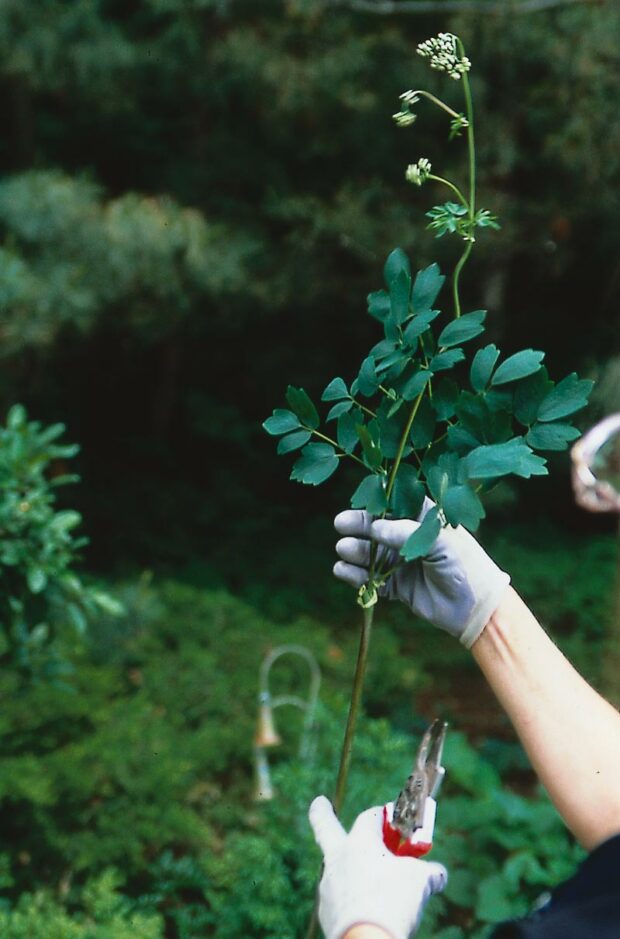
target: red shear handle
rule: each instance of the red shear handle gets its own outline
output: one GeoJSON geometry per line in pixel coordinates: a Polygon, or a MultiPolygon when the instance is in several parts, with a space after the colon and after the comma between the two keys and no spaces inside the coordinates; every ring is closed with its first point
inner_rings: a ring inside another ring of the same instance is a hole
{"type": "Polygon", "coordinates": [[[387,848],[395,855],[419,858],[424,856],[431,850],[436,806],[434,799],[428,798],[426,801],[423,827],[412,834],[409,838],[405,838],[397,828],[391,824],[391,814],[387,805],[383,807],[383,840],[387,848]]]}

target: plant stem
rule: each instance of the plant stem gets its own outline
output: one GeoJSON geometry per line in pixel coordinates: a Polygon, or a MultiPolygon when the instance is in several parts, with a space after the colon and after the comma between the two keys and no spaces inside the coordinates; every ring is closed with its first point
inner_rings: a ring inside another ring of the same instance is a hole
{"type": "Polygon", "coordinates": [[[386,491],[387,500],[389,500],[395,482],[396,476],[403,454],[410,431],[424,394],[424,388],[415,400],[406,426],[403,432],[391,472],[386,491]]]}
{"type": "Polygon", "coordinates": [[[364,412],[373,418],[376,418],[376,413],[352,397],[351,399],[357,407],[358,407],[364,412]]]}
{"type": "MultiPolygon", "coordinates": [[[[363,621],[360,636],[358,654],[348,715],[340,761],[333,804],[337,815],[341,810],[344,800],[352,750],[353,741],[361,700],[369,646],[374,614],[374,605],[363,610],[363,621]]],[[[373,582],[370,576],[369,583],[373,582]]]]}
{"type": "MultiPolygon", "coordinates": [[[[476,196],[476,172],[473,104],[468,74],[464,72],[462,76],[463,87],[468,125],[466,129],[467,133],[469,169],[469,191],[468,214],[470,226],[470,237],[473,238],[476,196]]],[[[455,312],[455,318],[459,318],[461,314],[461,308],[459,290],[459,278],[462,270],[470,255],[474,242],[469,240],[455,268],[453,279],[453,292],[455,312]]],[[[465,57],[465,51],[461,40],[457,38],[458,51],[461,57],[465,57]]]]}
{"type": "Polygon", "coordinates": [[[442,109],[452,117],[457,119],[461,116],[440,99],[428,91],[419,89],[412,91],[413,95],[423,96],[442,109]]]}
{"type": "Polygon", "coordinates": [[[354,460],[367,469],[366,464],[360,459],[352,453],[348,453],[339,446],[338,442],[316,430],[308,427],[303,428],[309,430],[316,436],[335,447],[337,449],[343,451],[337,455],[340,457],[349,457],[354,460]]]}
{"type": "Polygon", "coordinates": [[[473,241],[469,241],[455,268],[453,276],[453,293],[455,312],[455,318],[459,318],[461,314],[461,308],[459,292],[459,280],[460,274],[471,252],[473,245],[473,241]]]}
{"type": "Polygon", "coordinates": [[[469,215],[469,205],[465,197],[458,187],[448,180],[435,174],[429,174],[428,179],[440,182],[445,185],[453,191],[461,202],[468,210],[469,215]]]}
{"type": "MultiPolygon", "coordinates": [[[[353,742],[361,701],[374,615],[375,605],[363,609],[363,617],[358,650],[358,654],[354,676],[347,720],[341,753],[333,802],[335,813],[339,814],[343,805],[351,759],[353,742]]],[[[306,934],[306,939],[315,939],[318,923],[318,889],[317,896],[306,934]]],[[[374,578],[377,545],[372,543],[368,583],[372,586],[374,578]]]]}

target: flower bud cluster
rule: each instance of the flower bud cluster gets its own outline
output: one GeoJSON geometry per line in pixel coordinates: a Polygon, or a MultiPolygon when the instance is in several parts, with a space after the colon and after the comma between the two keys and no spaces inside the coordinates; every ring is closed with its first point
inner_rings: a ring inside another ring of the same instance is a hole
{"type": "Polygon", "coordinates": [[[411,164],[407,167],[405,176],[408,181],[416,185],[421,186],[428,178],[431,172],[431,162],[426,158],[422,157],[415,164],[411,164]]]}
{"type": "Polygon", "coordinates": [[[401,110],[393,115],[393,118],[399,126],[405,127],[414,123],[416,119],[416,115],[409,109],[414,105],[418,103],[419,98],[414,91],[410,90],[400,95],[401,105],[401,110]]]}
{"type": "Polygon", "coordinates": [[[419,55],[430,60],[430,67],[436,70],[445,71],[452,79],[459,80],[463,74],[469,71],[471,67],[471,61],[465,56],[458,55],[456,36],[450,33],[441,33],[436,37],[431,38],[419,44],[417,50],[419,55]]]}

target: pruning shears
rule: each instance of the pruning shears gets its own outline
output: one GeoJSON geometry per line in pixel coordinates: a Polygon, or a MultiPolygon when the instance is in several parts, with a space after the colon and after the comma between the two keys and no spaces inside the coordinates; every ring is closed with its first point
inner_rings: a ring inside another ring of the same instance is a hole
{"type": "Polygon", "coordinates": [[[436,797],[446,771],[441,764],[442,753],[448,724],[436,718],[425,733],[419,747],[413,769],[395,803],[385,805],[383,809],[383,841],[390,851],[398,856],[421,857],[431,851],[436,811],[436,797]]]}

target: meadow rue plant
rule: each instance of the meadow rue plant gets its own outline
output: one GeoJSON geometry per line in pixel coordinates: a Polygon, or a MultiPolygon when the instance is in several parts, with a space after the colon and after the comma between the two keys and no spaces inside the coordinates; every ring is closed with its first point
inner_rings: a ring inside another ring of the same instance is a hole
{"type": "MultiPolygon", "coordinates": [[[[459,288],[460,276],[473,249],[479,229],[499,229],[495,215],[476,206],[476,165],[473,104],[469,80],[470,63],[459,37],[444,32],[418,46],[418,52],[434,68],[461,82],[465,109],[458,113],[436,96],[419,88],[401,94],[401,110],[393,117],[399,126],[409,126],[417,119],[411,108],[426,99],[450,117],[449,139],[465,134],[467,149],[467,183],[465,187],[437,174],[425,156],[406,167],[406,179],[419,186],[430,181],[450,190],[450,201],[432,207],[426,214],[435,237],[452,236],[463,247],[451,275],[451,312],[447,314],[436,304],[446,279],[435,262],[414,274],[408,257],[399,247],[390,253],[383,268],[385,287],[368,295],[368,311],[383,332],[350,382],[336,376],[326,386],[320,399],[330,407],[323,421],[313,401],[303,389],[289,386],[286,395],[288,408],[275,410],[263,425],[267,433],[279,437],[278,454],[299,452],[290,478],[309,485],[319,485],[331,477],[345,459],[359,465],[362,477],[351,497],[351,506],[377,516],[418,518],[426,495],[436,503],[401,549],[401,564],[425,556],[444,525],[463,526],[474,532],[484,516],[483,494],[505,475],[527,478],[548,473],[544,452],[563,450],[580,434],[569,418],[586,404],[592,384],[573,373],[555,383],[543,363],[544,352],[529,348],[504,357],[494,343],[481,344],[487,311],[480,309],[463,312],[459,288]]],[[[383,570],[372,552],[369,581],[359,592],[358,601],[364,612],[360,648],[334,801],[337,811],[343,801],[377,591],[395,569],[383,570]]]]}

